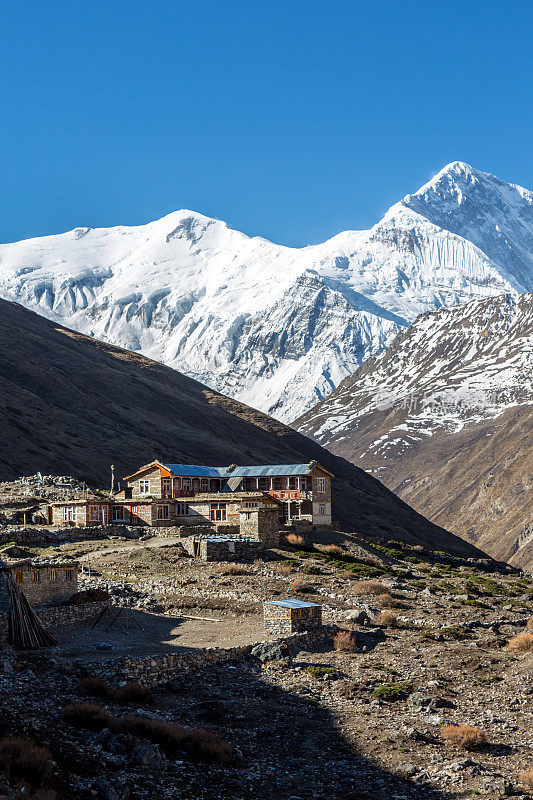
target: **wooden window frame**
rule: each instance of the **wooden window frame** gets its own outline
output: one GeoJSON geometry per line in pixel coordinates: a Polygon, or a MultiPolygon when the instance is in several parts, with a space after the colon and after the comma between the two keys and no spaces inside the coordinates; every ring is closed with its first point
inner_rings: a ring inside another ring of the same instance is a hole
{"type": "Polygon", "coordinates": [[[214,522],[223,522],[227,521],[227,503],[220,502],[210,503],[210,520],[214,522]]]}
{"type": "Polygon", "coordinates": [[[67,581],[68,582],[73,580],[73,569],[71,568],[66,568],[65,571],[65,581],[67,581]]]}
{"type": "Polygon", "coordinates": [[[168,521],[170,518],[170,510],[168,504],[160,504],[162,505],[157,505],[157,509],[156,518],[159,521],[168,521]]]}
{"type": "Polygon", "coordinates": [[[150,493],[150,479],[140,479],[139,482],[139,495],[149,495],[150,493]]]}

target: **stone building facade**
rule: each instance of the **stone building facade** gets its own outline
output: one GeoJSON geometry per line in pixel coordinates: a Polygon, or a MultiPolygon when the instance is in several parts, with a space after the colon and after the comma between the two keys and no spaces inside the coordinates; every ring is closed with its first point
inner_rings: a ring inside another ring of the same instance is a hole
{"type": "Polygon", "coordinates": [[[10,573],[16,585],[20,588],[31,605],[51,605],[63,603],[78,591],[78,575],[79,563],[74,561],[46,563],[34,562],[27,560],[11,564],[3,564],[0,570],[0,609],[6,611],[10,605],[5,580],[6,575],[10,573]]]}
{"type": "Polygon", "coordinates": [[[245,535],[259,540],[264,548],[274,548],[279,546],[280,538],[278,508],[241,508],[239,515],[239,527],[241,535],[245,535]]]}
{"type": "Polygon", "coordinates": [[[234,536],[215,535],[211,536],[196,536],[190,537],[184,541],[184,546],[187,552],[192,556],[199,558],[203,561],[210,562],[216,561],[239,562],[245,561],[250,562],[260,557],[262,546],[260,540],[234,536]]]}
{"type": "Polygon", "coordinates": [[[322,627],[322,608],[319,604],[293,599],[284,601],[266,601],[263,605],[265,632],[271,635],[285,635],[322,627]]]}

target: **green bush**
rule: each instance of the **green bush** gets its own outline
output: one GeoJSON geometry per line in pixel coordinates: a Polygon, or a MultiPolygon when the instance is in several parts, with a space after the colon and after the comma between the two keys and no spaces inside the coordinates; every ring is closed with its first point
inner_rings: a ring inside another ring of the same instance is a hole
{"type": "Polygon", "coordinates": [[[336,674],[337,670],[333,667],[321,665],[309,665],[304,667],[304,671],[312,677],[315,678],[319,678],[324,677],[330,675],[336,674]]]}
{"type": "Polygon", "coordinates": [[[393,702],[406,699],[415,689],[414,684],[407,682],[397,682],[395,683],[384,684],[375,688],[372,693],[375,698],[389,702],[393,702]]]}

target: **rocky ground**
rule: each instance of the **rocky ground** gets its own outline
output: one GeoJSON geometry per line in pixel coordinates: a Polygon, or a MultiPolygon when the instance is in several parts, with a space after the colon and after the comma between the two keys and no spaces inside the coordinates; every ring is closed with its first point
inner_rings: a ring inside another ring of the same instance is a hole
{"type": "MultiPolygon", "coordinates": [[[[53,764],[37,797],[43,800],[70,798],[110,800],[245,798],[354,800],[358,798],[487,798],[528,796],[524,773],[533,769],[533,652],[514,650],[507,643],[524,632],[533,613],[533,579],[513,572],[487,571],[486,567],[390,544],[372,564],[353,554],[346,539],[339,538],[342,547],[295,542],[240,570],[228,565],[204,564],[183,556],[176,543],[152,548],[149,541],[66,544],[59,551],[86,559],[85,586],[102,586],[111,591],[114,601],[154,614],[185,613],[222,620],[212,624],[221,647],[231,626],[243,633],[255,623],[262,598],[294,596],[323,603],[325,621],[334,628],[322,647],[288,654],[266,644],[253,656],[170,678],[167,685],[155,689],[149,705],[89,697],[115,719],[127,714],[165,720],[193,729],[206,728],[231,746],[220,763],[184,750],[173,751],[147,737],[103,723],[87,731],[87,713],[74,725],[62,719],[61,708],[87,699],[77,686],[84,662],[64,658],[58,649],[31,655],[2,652],[0,736],[20,735],[50,749],[53,764]],[[445,725],[470,725],[484,732],[485,739],[472,751],[446,740],[445,725]],[[334,629],[350,631],[345,650],[334,649],[334,629]]],[[[32,782],[23,774],[26,790],[16,795],[17,774],[2,778],[5,797],[32,797],[32,782]]],[[[8,773],[0,742],[0,765],[8,773]]]]}

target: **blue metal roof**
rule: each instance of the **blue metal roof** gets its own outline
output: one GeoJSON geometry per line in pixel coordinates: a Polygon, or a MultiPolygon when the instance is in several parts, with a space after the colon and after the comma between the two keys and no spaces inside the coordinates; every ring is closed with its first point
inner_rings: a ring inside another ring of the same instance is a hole
{"type": "Polygon", "coordinates": [[[311,469],[310,464],[298,464],[247,466],[237,466],[231,470],[227,467],[218,467],[177,464],[164,464],[165,468],[174,475],[197,477],[224,477],[228,478],[249,477],[284,476],[291,475],[303,475],[308,473],[311,469]]]}
{"type": "Polygon", "coordinates": [[[292,600],[276,601],[266,601],[265,604],[279,606],[294,609],[312,607],[316,607],[320,604],[293,599],[292,600]]]}
{"type": "Polygon", "coordinates": [[[226,468],[203,466],[176,464],[164,464],[165,468],[174,475],[197,477],[215,477],[215,478],[223,476],[224,474],[221,470],[226,468]]]}

